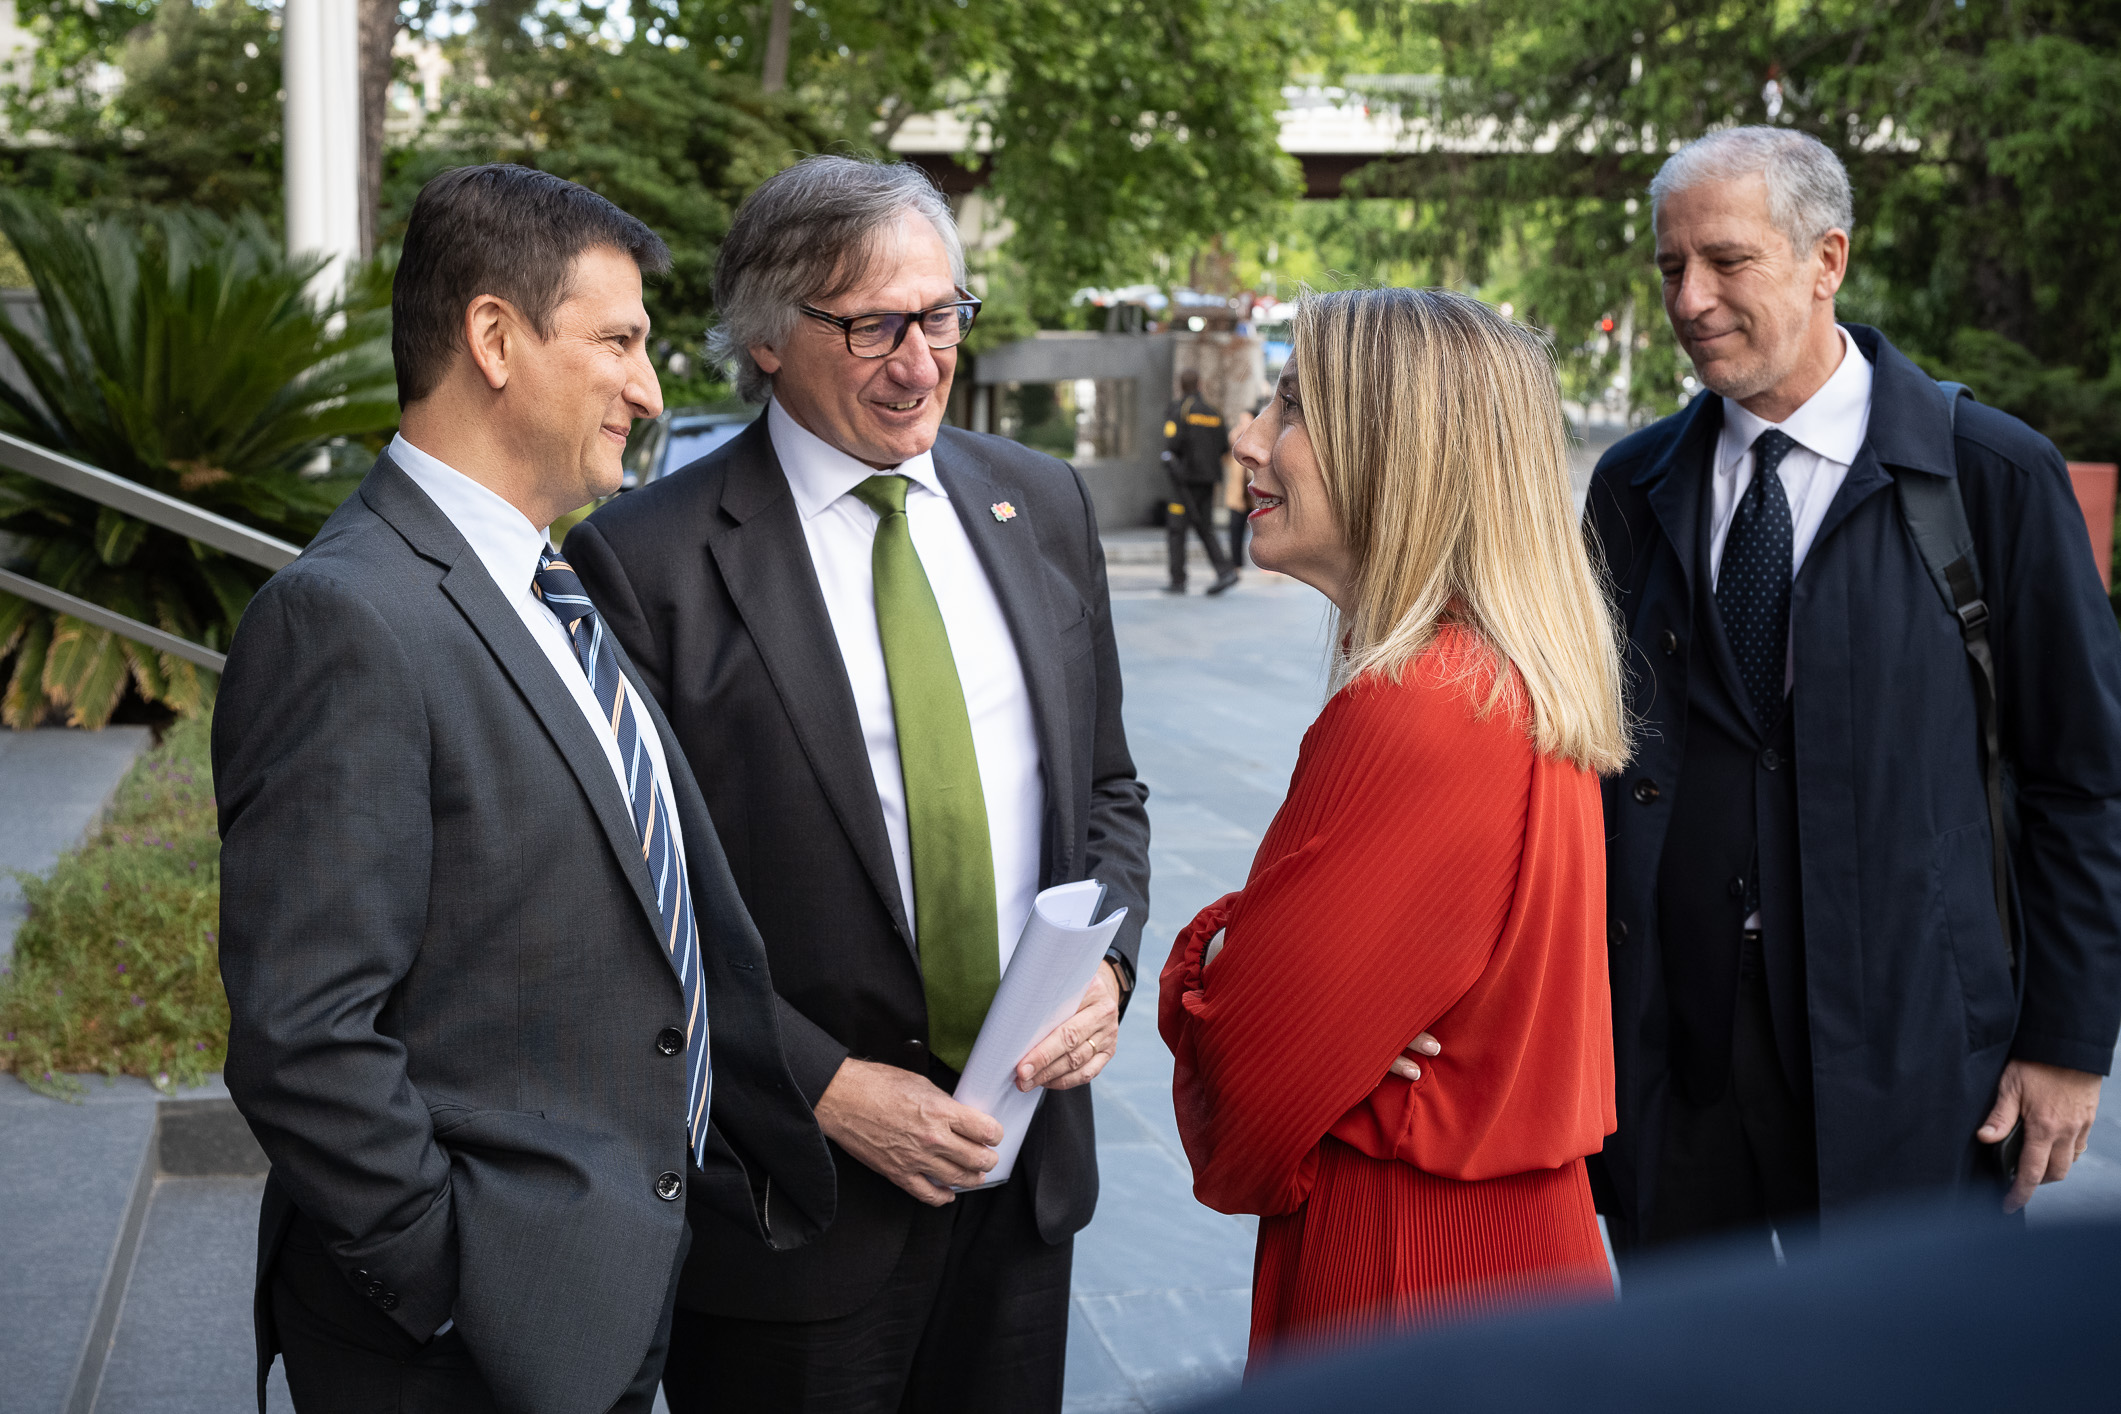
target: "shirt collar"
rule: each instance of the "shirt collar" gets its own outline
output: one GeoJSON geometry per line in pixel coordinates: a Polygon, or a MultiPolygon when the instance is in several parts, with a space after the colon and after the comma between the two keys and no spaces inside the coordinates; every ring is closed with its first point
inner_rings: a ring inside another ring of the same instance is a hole
{"type": "Polygon", "coordinates": [[[1775,426],[1799,444],[1825,460],[1852,466],[1867,436],[1873,379],[1873,367],[1845,330],[1836,325],[1844,348],[1841,361],[1827,382],[1781,424],[1771,424],[1730,399],[1724,399],[1725,418],[1721,464],[1728,467],[1768,429],[1775,426]]]}
{"type": "MultiPolygon", "coordinates": [[[[827,442],[801,425],[775,399],[768,403],[766,414],[770,438],[803,519],[812,519],[879,471],[827,442]]],[[[937,476],[931,449],[910,458],[890,470],[907,477],[916,485],[947,500],[948,495],[937,476]]]]}
{"type": "Polygon", "coordinates": [[[549,529],[535,528],[524,514],[498,494],[410,443],[399,433],[387,449],[393,461],[432,500],[465,539],[499,588],[510,595],[530,588],[542,554],[547,549],[549,529]]]}

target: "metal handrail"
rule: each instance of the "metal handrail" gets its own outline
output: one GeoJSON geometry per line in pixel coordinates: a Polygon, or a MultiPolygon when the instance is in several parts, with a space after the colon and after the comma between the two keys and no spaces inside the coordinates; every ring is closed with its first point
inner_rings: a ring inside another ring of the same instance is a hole
{"type": "Polygon", "coordinates": [[[9,434],[0,431],[0,464],[271,570],[276,570],[294,561],[301,548],[131,480],[100,469],[9,434]]]}
{"type": "MultiPolygon", "coordinates": [[[[133,481],[0,431],[0,466],[22,473],[273,571],[286,566],[302,552],[299,547],[133,481]]],[[[225,667],[224,654],[11,571],[0,569],[0,589],[218,673],[225,667]]]]}
{"type": "Polygon", "coordinates": [[[70,594],[55,589],[11,571],[0,569],[0,590],[31,601],[181,658],[219,674],[225,667],[225,655],[70,594]]]}

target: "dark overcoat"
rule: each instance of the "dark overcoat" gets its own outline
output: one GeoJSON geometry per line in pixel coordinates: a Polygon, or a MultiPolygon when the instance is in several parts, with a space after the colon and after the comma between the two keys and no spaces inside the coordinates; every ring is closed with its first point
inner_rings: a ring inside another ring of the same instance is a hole
{"type": "MultiPolygon", "coordinates": [[[[2049,441],[2004,412],[1961,401],[1954,430],[1945,392],[1871,328],[1846,326],[1876,375],[1867,437],[1794,582],[1792,597],[1794,763],[1763,750],[1761,770],[1795,770],[1794,819],[1765,821],[1759,839],[1764,937],[1801,955],[1769,970],[1776,1016],[1807,1019],[1822,1206],[1829,1215],[1875,1198],[1971,1181],[1978,1170],[1977,1129],[2010,1057],[2105,1074],[2121,1020],[2121,643],[2062,459],[2049,441]],[[1893,487],[1895,474],[1958,478],[1991,610],[2005,757],[2014,769],[2019,836],[2012,861],[2023,961],[2015,978],[1990,888],[1991,847],[1974,692],[1960,632],[1925,570],[1893,487]]],[[[1638,723],[1634,760],[1604,784],[1618,1128],[1594,1163],[1594,1187],[1620,1241],[1632,1239],[1652,1206],[1669,1073],[1669,1007],[1658,917],[1657,880],[1686,743],[1690,671],[1711,671],[1695,616],[1696,540],[1723,403],[1707,396],[1613,446],[1596,468],[1585,517],[1625,623],[1629,703],[1638,723]]]]}

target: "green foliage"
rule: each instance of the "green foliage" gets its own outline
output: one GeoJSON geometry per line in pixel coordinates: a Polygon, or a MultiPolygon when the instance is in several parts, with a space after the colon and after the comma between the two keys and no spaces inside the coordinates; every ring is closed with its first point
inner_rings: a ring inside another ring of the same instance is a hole
{"type": "Polygon", "coordinates": [[[1473,285],[1553,329],[1581,384],[1602,382],[1620,361],[1612,341],[1587,337],[1597,320],[1633,311],[1632,402],[1655,412],[1672,405],[1685,369],[1659,311],[1645,188],[1669,147],[1722,124],[1774,122],[1816,134],[1848,162],[1857,192],[1856,254],[1843,306],[1912,350],[1943,357],[1966,325],[2002,332],[2040,360],[2103,379],[2121,332],[2121,206],[2107,138],[2121,121],[2121,12],[2089,0],[2044,0],[2012,6],[1885,5],[1849,0],[1794,6],[1772,0],[1483,0],[1412,7],[1368,3],[1357,10],[1373,37],[1399,33],[1405,49],[1445,75],[1422,111],[1442,135],[1508,151],[1434,150],[1367,169],[1360,193],[1411,202],[1420,214],[1403,232],[1355,238],[1449,282],[1473,285]],[[1488,285],[1501,265],[1515,268],[1507,289],[1488,285]]]}
{"type": "MultiPolygon", "coordinates": [[[[832,131],[863,145],[884,145],[905,119],[964,100],[997,66],[1001,53],[995,26],[1003,5],[987,0],[809,0],[793,13],[788,87],[832,131]]],[[[632,8],[650,39],[680,38],[702,51],[707,63],[727,72],[760,76],[770,6],[714,0],[646,0],[632,8]]]]}
{"type": "Polygon", "coordinates": [[[63,857],[47,877],[21,876],[29,916],[16,935],[13,957],[0,972],[0,1067],[46,1093],[65,1095],[76,1089],[75,1072],[148,1076],[164,1089],[198,1082],[224,1065],[229,1014],[218,971],[219,848],[208,749],[209,721],[203,716],[182,719],[127,775],[107,820],[88,843],[63,857]]]}
{"type": "Polygon", "coordinates": [[[1964,325],[1992,330],[2029,349],[2045,364],[2075,367],[2094,380],[2108,373],[2121,349],[2121,182],[2116,181],[2112,136],[2121,126],[2121,12],[2110,5],[2065,0],[2012,12],[2000,7],[1945,12],[1926,49],[1911,45],[1871,75],[1851,75],[1873,112],[1900,107],[1923,146],[1918,159],[1903,163],[1868,162],[1859,175],[1859,221],[1865,217],[1865,186],[1878,191],[1872,232],[1857,254],[1874,262],[1890,288],[1883,306],[1910,343],[1942,353],[1964,325]]]}
{"type": "MultiPolygon", "coordinates": [[[[34,335],[0,320],[0,335],[24,368],[30,392],[0,383],[0,429],[302,545],[351,486],[351,479],[307,474],[321,450],[395,426],[397,415],[386,311],[347,301],[319,308],[304,289],[319,267],[310,259],[289,259],[256,216],[230,222],[197,212],[165,212],[139,223],[64,215],[19,194],[0,192],[0,231],[23,256],[39,296],[43,327],[34,335]]],[[[0,475],[0,524],[16,567],[44,583],[215,648],[225,644],[264,570],[21,475],[0,475]]],[[[0,596],[0,652],[14,651],[0,718],[20,728],[61,707],[76,725],[106,722],[129,682],[146,698],[188,711],[203,705],[211,686],[194,666],[9,596],[0,596]]],[[[365,461],[358,448],[346,447],[347,461],[365,461]]]]}
{"type": "Polygon", "coordinates": [[[988,262],[988,270],[974,272],[974,280],[983,286],[981,310],[973,327],[961,347],[974,358],[986,351],[1033,335],[1039,326],[1031,310],[1025,280],[1020,266],[1005,258],[988,262]]]}
{"type": "MultiPolygon", "coordinates": [[[[1275,224],[1296,191],[1294,165],[1278,151],[1279,90],[1293,54],[1334,21],[1332,11],[1294,0],[1041,0],[814,0],[798,7],[791,47],[789,86],[849,147],[883,151],[908,117],[940,110],[956,111],[991,150],[960,159],[985,167],[1014,233],[1004,247],[1028,305],[1049,321],[1063,318],[1068,297],[1080,285],[1135,278],[1157,255],[1176,259],[1210,238],[1275,224]]],[[[758,73],[767,8],[707,0],[658,0],[648,24],[655,34],[682,37],[711,63],[758,73]]]]}
{"type": "Polygon", "coordinates": [[[521,162],[585,184],[652,226],[672,249],[673,271],[648,287],[646,300],[658,339],[696,359],[713,314],[709,290],[713,261],[739,201],[752,187],[805,154],[826,147],[832,135],[793,98],[764,96],[752,75],[730,71],[702,46],[675,47],[642,34],[620,44],[598,38],[603,11],[587,7],[566,25],[550,14],[536,30],[482,31],[468,46],[458,70],[479,72],[482,82],[460,84],[453,119],[402,173],[412,187],[443,166],[498,160],[521,162]]]}
{"type": "Polygon", "coordinates": [[[1153,252],[1179,253],[1218,234],[1246,232],[1271,225],[1298,190],[1294,163],[1279,151],[1280,88],[1290,59],[1285,40],[1302,12],[1282,0],[1013,0],[997,28],[1007,53],[1006,87],[983,110],[993,138],[992,190],[1015,227],[1007,251],[1025,269],[1040,306],[1053,306],[1078,287],[1128,276],[1153,252]]]}
{"type": "MultiPolygon", "coordinates": [[[[1294,191],[1294,166],[1278,152],[1278,91],[1293,54],[1328,32],[1336,13],[1298,0],[953,0],[816,0],[797,8],[787,91],[767,96],[758,81],[767,6],[712,0],[643,0],[627,9],[490,0],[453,7],[449,24],[427,27],[456,61],[445,114],[386,155],[378,239],[400,229],[419,186],[443,167],[488,160],[519,160],[586,183],[652,224],[673,248],[676,269],[649,294],[662,352],[695,355],[713,315],[707,287],[713,260],[736,205],[756,182],[808,152],[883,151],[908,117],[950,108],[966,115],[991,151],[982,158],[1016,232],[1005,251],[1022,309],[1057,320],[1076,286],[1136,278],[1151,260],[1180,260],[1205,241],[1277,226],[1294,191]]],[[[274,10],[254,0],[105,0],[91,10],[74,0],[28,0],[20,13],[41,42],[25,79],[6,93],[8,131],[36,137],[0,141],[0,180],[94,211],[184,202],[228,215],[253,208],[277,224],[280,199],[279,41],[274,10]],[[125,75],[114,91],[101,78],[114,63],[125,75]]]]}
{"type": "Polygon", "coordinates": [[[30,28],[45,38],[24,81],[11,87],[5,104],[11,133],[37,135],[0,147],[0,166],[13,185],[34,189],[66,204],[109,209],[145,204],[187,203],[229,216],[247,209],[278,214],[282,188],[279,30],[274,12],[247,0],[217,0],[200,5],[180,3],[103,6],[93,20],[79,7],[53,3],[32,10],[30,28]],[[99,78],[107,63],[122,64],[124,81],[110,92],[99,78]]]}
{"type": "Polygon", "coordinates": [[[1981,401],[2013,414],[2044,432],[2071,461],[2121,462],[2121,370],[2102,381],[2087,380],[2076,368],[2043,366],[2030,351],[1995,332],[1965,328],[1953,338],[1945,357],[1920,360],[1933,377],[1966,383],[1981,401]]]}
{"type": "Polygon", "coordinates": [[[117,62],[130,35],[153,18],[160,0],[101,0],[92,6],[76,0],[16,0],[15,20],[35,41],[24,54],[14,82],[8,85],[5,99],[10,132],[48,131],[69,121],[74,109],[100,110],[105,100],[95,89],[94,78],[101,65],[117,62]]]}

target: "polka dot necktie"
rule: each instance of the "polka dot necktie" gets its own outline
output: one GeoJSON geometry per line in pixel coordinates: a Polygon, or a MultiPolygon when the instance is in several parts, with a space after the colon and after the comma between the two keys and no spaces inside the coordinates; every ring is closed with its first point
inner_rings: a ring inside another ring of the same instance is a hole
{"type": "Polygon", "coordinates": [[[1793,524],[1788,497],[1779,475],[1780,465],[1797,443],[1785,433],[1771,427],[1753,443],[1754,475],[1738,506],[1726,538],[1715,590],[1717,606],[1742,679],[1762,729],[1771,728],[1779,717],[1785,693],[1792,574],[1793,524]]]}

